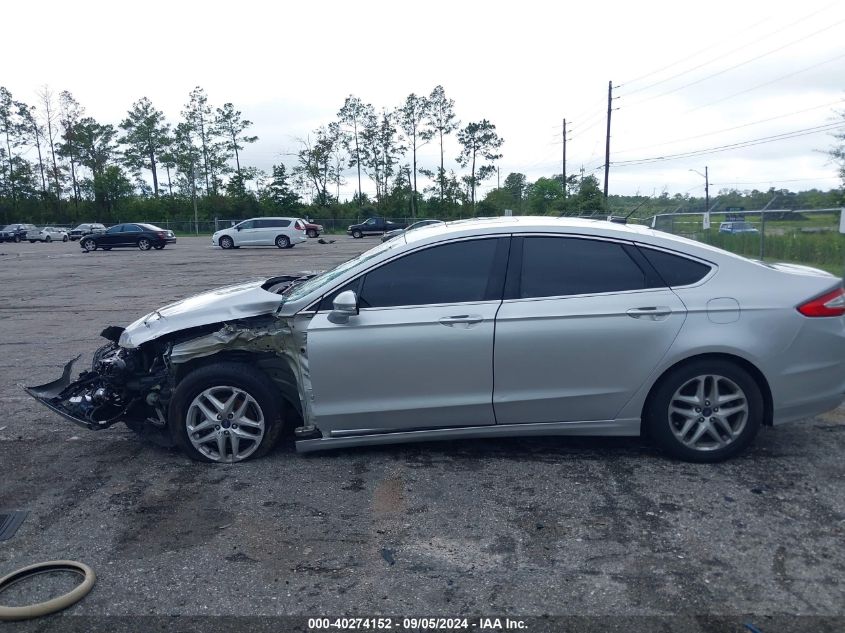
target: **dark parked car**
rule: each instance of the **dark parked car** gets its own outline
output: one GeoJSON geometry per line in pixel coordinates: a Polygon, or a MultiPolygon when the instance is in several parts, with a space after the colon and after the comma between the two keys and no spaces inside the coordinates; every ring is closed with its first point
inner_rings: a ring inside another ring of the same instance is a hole
{"type": "Polygon", "coordinates": [[[305,225],[306,235],[311,238],[316,238],[320,236],[320,234],[324,232],[324,226],[314,223],[309,220],[305,220],[305,225]]]}
{"type": "Polygon", "coordinates": [[[347,230],[347,234],[355,238],[360,238],[366,235],[381,235],[386,232],[405,228],[406,225],[389,221],[382,217],[372,217],[359,224],[350,225],[347,230]]]}
{"type": "Polygon", "coordinates": [[[427,226],[440,225],[446,224],[441,220],[429,219],[417,221],[406,228],[396,229],[386,232],[382,237],[382,242],[385,242],[406,232],[427,226]]]}
{"type": "Polygon", "coordinates": [[[78,240],[87,235],[92,234],[101,234],[106,231],[106,227],[100,223],[83,223],[68,232],[69,239],[73,241],[78,240]]]}
{"type": "Polygon", "coordinates": [[[0,242],[20,242],[26,239],[26,235],[28,231],[39,232],[36,226],[32,224],[9,224],[0,233],[0,242]]]}
{"type": "Polygon", "coordinates": [[[172,231],[166,230],[150,224],[127,223],[113,226],[101,234],[94,234],[83,237],[80,242],[80,246],[87,251],[93,251],[99,249],[108,250],[118,247],[135,247],[145,251],[154,248],[159,251],[164,248],[166,244],[176,243],[176,238],[172,231]]]}

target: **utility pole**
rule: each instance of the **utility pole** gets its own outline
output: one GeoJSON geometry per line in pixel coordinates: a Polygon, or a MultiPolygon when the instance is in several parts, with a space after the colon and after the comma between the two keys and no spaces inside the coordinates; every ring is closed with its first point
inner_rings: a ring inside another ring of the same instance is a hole
{"type": "Polygon", "coordinates": [[[709,173],[708,168],[709,167],[705,166],[705,200],[706,198],[705,207],[705,213],[708,213],[710,208],[709,195],[709,173]]]}
{"type": "Polygon", "coordinates": [[[194,165],[193,158],[192,156],[191,165],[191,172],[192,194],[192,198],[194,214],[195,227],[195,231],[196,235],[200,234],[198,233],[198,213],[197,204],[196,187],[194,165]]]}
{"type": "Polygon", "coordinates": [[[562,129],[563,133],[562,138],[563,139],[562,146],[562,168],[563,190],[563,194],[564,200],[567,196],[566,185],[566,152],[567,134],[567,130],[566,119],[564,118],[562,123],[563,125],[562,129]]]}
{"type": "Polygon", "coordinates": [[[611,124],[612,102],[612,81],[608,81],[608,86],[607,124],[606,133],[606,149],[604,171],[604,197],[605,209],[607,208],[608,190],[609,167],[610,157],[610,134],[611,124]]]}

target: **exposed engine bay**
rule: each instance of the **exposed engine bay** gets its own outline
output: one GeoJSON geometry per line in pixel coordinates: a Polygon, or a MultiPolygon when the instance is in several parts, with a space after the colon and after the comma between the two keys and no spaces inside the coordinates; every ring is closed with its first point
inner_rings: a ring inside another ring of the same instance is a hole
{"type": "Polygon", "coordinates": [[[261,367],[277,385],[285,399],[302,415],[304,405],[299,386],[307,383],[307,363],[304,357],[304,332],[297,335],[291,319],[276,316],[270,308],[278,307],[281,295],[295,283],[311,278],[312,274],[270,278],[260,284],[238,286],[207,293],[208,318],[219,318],[214,309],[219,304],[231,303],[236,293],[261,299],[253,304],[256,315],[209,323],[188,322],[185,329],[176,324],[180,302],[153,312],[126,328],[109,326],[100,334],[110,342],[94,352],[90,368],[83,371],[72,381],[73,367],[79,357],[67,362],[60,378],[44,385],[24,388],[30,395],[56,413],[90,430],[104,429],[120,422],[160,443],[168,445],[174,443],[167,429],[168,409],[179,380],[189,367],[223,353],[228,358],[239,358],[261,367]],[[152,317],[159,328],[164,322],[170,330],[150,339],[152,317]],[[133,339],[132,328],[139,333],[133,339]]]}

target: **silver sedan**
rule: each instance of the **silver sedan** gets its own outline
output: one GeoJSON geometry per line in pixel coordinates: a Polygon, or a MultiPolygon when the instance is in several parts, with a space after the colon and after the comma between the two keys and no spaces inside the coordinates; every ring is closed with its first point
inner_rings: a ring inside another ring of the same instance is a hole
{"type": "Polygon", "coordinates": [[[92,371],[72,383],[70,363],[61,379],[28,391],[55,412],[95,430],[122,420],[135,430],[180,444],[194,459],[237,462],[269,451],[285,426],[293,431],[299,451],[388,443],[482,437],[576,435],[650,436],[669,456],[707,463],[729,458],[747,447],[761,428],[808,417],[838,407],[845,393],[845,296],[840,278],[810,267],[755,262],[710,246],[642,227],[567,218],[517,217],[448,223],[407,232],[323,274],[277,278],[220,289],[154,311],[125,328],[108,328],[103,334],[112,341],[96,354],[92,371]]]}

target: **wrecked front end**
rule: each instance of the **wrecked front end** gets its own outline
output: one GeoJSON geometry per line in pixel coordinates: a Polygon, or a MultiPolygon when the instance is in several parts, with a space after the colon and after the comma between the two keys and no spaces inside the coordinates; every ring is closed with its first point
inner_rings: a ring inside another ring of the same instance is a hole
{"type": "Polygon", "coordinates": [[[154,311],[126,328],[110,326],[100,334],[110,342],[95,352],[89,369],[85,369],[73,380],[73,370],[79,356],[66,364],[60,378],[42,385],[24,388],[28,394],[52,411],[89,430],[101,430],[121,422],[159,444],[171,446],[175,441],[168,427],[169,408],[179,382],[191,367],[220,358],[247,360],[267,373],[276,384],[283,397],[302,413],[302,401],[299,387],[307,378],[307,363],[304,358],[304,332],[295,333],[294,319],[275,315],[282,293],[291,284],[307,276],[275,277],[264,282],[220,289],[154,311]]]}
{"type": "Polygon", "coordinates": [[[79,357],[66,363],[61,378],[43,385],[25,388],[26,392],[54,412],[71,421],[90,430],[105,429],[121,421],[140,429],[147,425],[161,429],[166,426],[166,414],[173,387],[172,372],[167,359],[168,346],[147,346],[137,349],[128,349],[118,346],[116,342],[123,328],[109,327],[102,334],[112,341],[95,352],[90,369],[83,370],[75,380],[71,380],[74,365],[79,357]]]}

